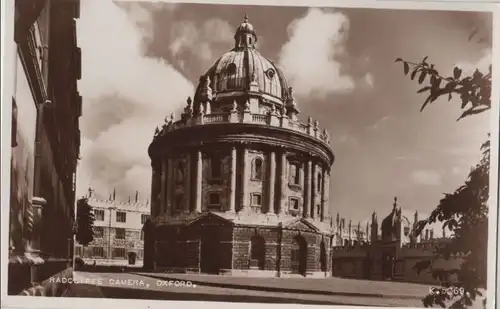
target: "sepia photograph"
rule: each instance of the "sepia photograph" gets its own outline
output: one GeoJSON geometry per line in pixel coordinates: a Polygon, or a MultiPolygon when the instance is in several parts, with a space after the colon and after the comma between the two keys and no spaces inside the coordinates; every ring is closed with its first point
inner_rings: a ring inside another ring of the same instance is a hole
{"type": "Polygon", "coordinates": [[[217,303],[326,305],[396,307],[494,308],[497,250],[499,88],[491,83],[500,73],[494,62],[497,13],[492,5],[438,4],[404,6],[401,1],[372,4],[331,4],[291,0],[271,5],[262,2],[202,1],[11,0],[12,14],[5,24],[2,105],[2,304],[28,303],[34,308],[57,304],[72,308],[79,300],[142,300],[136,306],[149,307],[143,300],[155,300],[163,307],[172,301],[217,303]]]}

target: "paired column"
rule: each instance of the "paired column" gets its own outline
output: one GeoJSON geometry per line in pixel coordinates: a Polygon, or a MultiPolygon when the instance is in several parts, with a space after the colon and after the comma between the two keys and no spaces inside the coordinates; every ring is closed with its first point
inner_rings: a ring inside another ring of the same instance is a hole
{"type": "Polygon", "coordinates": [[[306,218],[310,216],[309,212],[311,211],[312,189],[312,161],[308,160],[306,166],[306,172],[304,184],[304,199],[303,216],[306,218]]]}
{"type": "Polygon", "coordinates": [[[166,159],[162,159],[161,164],[161,181],[160,202],[160,213],[164,213],[168,207],[167,206],[167,198],[168,194],[167,193],[169,182],[167,179],[168,168],[169,166],[168,162],[166,159]]]}
{"type": "Polygon", "coordinates": [[[324,198],[323,199],[322,216],[322,220],[325,220],[327,216],[328,218],[329,216],[329,205],[330,185],[330,171],[326,169],[325,170],[323,174],[324,175],[323,194],[324,198]]]}
{"type": "Polygon", "coordinates": [[[166,196],[166,211],[167,215],[171,215],[173,212],[173,202],[174,196],[173,198],[174,175],[174,171],[173,160],[169,158],[168,160],[167,158],[167,165],[168,167],[167,171],[167,175],[166,188],[164,183],[162,181],[162,190],[164,190],[164,187],[167,193],[166,196]]]}
{"type": "Polygon", "coordinates": [[[184,213],[190,213],[191,209],[191,177],[191,153],[188,153],[186,156],[185,174],[184,185],[184,198],[185,202],[184,207],[184,213]]]}
{"type": "Polygon", "coordinates": [[[322,188],[321,193],[321,211],[320,209],[321,215],[320,220],[323,221],[325,220],[325,215],[326,195],[326,191],[328,191],[328,189],[326,185],[326,180],[327,174],[326,169],[324,169],[322,175],[322,180],[321,178],[322,183],[321,188],[322,188]]]}
{"type": "Polygon", "coordinates": [[[237,166],[236,162],[237,158],[237,152],[235,147],[231,147],[231,155],[230,159],[231,161],[230,180],[230,184],[229,211],[231,212],[235,212],[236,196],[236,170],[237,166]]]}
{"type": "Polygon", "coordinates": [[[249,208],[248,197],[249,167],[248,160],[248,150],[245,146],[243,149],[242,163],[243,167],[242,176],[242,190],[241,203],[243,210],[245,210],[249,208]]]}
{"type": "Polygon", "coordinates": [[[268,190],[269,194],[268,199],[268,204],[267,213],[270,214],[274,213],[275,191],[276,169],[276,163],[275,152],[273,151],[272,150],[269,157],[270,161],[270,170],[268,183],[269,187],[268,190]]]}
{"type": "Polygon", "coordinates": [[[194,189],[195,187],[195,212],[201,212],[202,210],[202,174],[203,170],[202,165],[202,152],[198,150],[196,153],[195,158],[196,173],[195,184],[194,189]]]}
{"type": "Polygon", "coordinates": [[[279,206],[279,214],[284,214],[286,209],[287,201],[286,191],[287,183],[287,163],[286,152],[284,149],[281,153],[281,160],[280,158],[281,165],[280,184],[281,188],[280,192],[281,196],[279,206]]]}

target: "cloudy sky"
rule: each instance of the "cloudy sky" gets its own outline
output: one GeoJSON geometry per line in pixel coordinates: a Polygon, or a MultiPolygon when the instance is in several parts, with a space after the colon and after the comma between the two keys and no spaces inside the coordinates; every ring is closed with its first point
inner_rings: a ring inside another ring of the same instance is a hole
{"type": "Polygon", "coordinates": [[[426,56],[445,75],[457,64],[467,70],[486,69],[491,61],[491,47],[482,42],[467,40],[474,28],[478,28],[480,36],[488,37],[491,30],[491,16],[486,13],[388,10],[372,9],[335,9],[187,4],[139,3],[116,4],[101,0],[84,0],[81,5],[81,18],[78,22],[78,39],[83,55],[83,76],[78,87],[85,101],[81,124],[83,137],[77,187],[78,195],[84,195],[87,188],[92,186],[97,194],[106,197],[116,187],[118,199],[126,200],[138,189],[142,199],[147,199],[150,191],[150,162],[146,152],[155,128],[165,116],[184,107],[186,98],[192,95],[197,80],[222,54],[232,48],[234,32],[246,11],[259,36],[259,49],[263,55],[279,64],[295,91],[303,119],[310,115],[329,130],[336,158],[331,175],[331,210],[355,222],[366,219],[375,209],[381,218],[390,212],[393,198],[396,194],[403,208],[428,213],[434,208],[444,192],[450,192],[462,184],[471,166],[478,162],[480,143],[485,140],[489,127],[487,115],[477,116],[456,122],[460,112],[455,102],[438,101],[420,114],[419,109],[425,97],[415,93],[419,86],[404,77],[402,67],[393,61],[398,57],[417,61],[426,56]]]}

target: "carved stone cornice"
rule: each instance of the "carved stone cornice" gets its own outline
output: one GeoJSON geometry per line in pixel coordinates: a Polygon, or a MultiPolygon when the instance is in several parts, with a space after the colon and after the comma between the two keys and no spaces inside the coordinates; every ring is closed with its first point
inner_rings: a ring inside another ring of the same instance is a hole
{"type": "Polygon", "coordinates": [[[329,145],[306,134],[299,132],[277,127],[272,127],[247,124],[223,125],[214,124],[209,127],[205,126],[185,128],[173,131],[153,141],[148,150],[150,157],[162,156],[168,153],[177,153],[183,149],[190,148],[209,148],[217,146],[218,148],[225,144],[233,144],[238,143],[250,145],[288,149],[293,152],[297,152],[304,156],[313,157],[315,161],[319,161],[328,166],[332,165],[334,161],[334,153],[329,145]]]}

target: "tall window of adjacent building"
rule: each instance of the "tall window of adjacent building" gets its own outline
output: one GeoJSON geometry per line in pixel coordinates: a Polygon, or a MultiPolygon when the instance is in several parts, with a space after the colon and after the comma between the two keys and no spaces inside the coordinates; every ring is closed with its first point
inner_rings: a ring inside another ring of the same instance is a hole
{"type": "Polygon", "coordinates": [[[222,176],[222,160],[220,156],[218,155],[213,155],[210,159],[210,178],[215,179],[220,179],[222,176]]]}
{"type": "Polygon", "coordinates": [[[94,213],[95,221],[104,221],[104,210],[100,209],[94,209],[94,213]]]}
{"type": "Polygon", "coordinates": [[[126,232],[124,228],[116,228],[115,231],[115,239],[120,240],[124,240],[125,238],[126,232]]]}
{"type": "Polygon", "coordinates": [[[125,258],[125,248],[113,248],[112,254],[113,256],[113,258],[125,258]]]}
{"type": "Polygon", "coordinates": [[[255,158],[252,163],[252,180],[262,180],[263,178],[263,162],[262,158],[258,157],[259,158],[255,158]]]}
{"type": "Polygon", "coordinates": [[[292,162],[294,163],[290,163],[289,176],[289,183],[293,185],[300,185],[300,167],[299,163],[292,162]]]}
{"type": "Polygon", "coordinates": [[[145,214],[141,214],[141,224],[145,224],[145,223],[147,220],[149,216],[145,214]]]}
{"type": "Polygon", "coordinates": [[[104,228],[102,227],[94,227],[93,230],[94,234],[94,238],[103,238],[104,234],[104,228]]]}
{"type": "Polygon", "coordinates": [[[121,211],[117,211],[119,212],[116,212],[116,222],[123,223],[127,222],[126,221],[126,212],[121,211]]]}
{"type": "Polygon", "coordinates": [[[142,229],[140,232],[140,240],[143,241],[144,241],[144,232],[142,229]]]}
{"type": "Polygon", "coordinates": [[[92,253],[94,257],[104,257],[104,251],[103,247],[93,247],[93,251],[92,253]]]}

